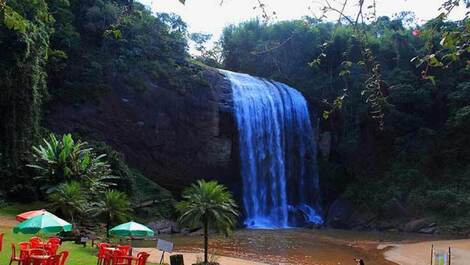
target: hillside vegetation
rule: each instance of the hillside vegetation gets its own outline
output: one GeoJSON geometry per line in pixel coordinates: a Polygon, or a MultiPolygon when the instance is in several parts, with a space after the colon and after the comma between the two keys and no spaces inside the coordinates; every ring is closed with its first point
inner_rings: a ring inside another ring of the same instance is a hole
{"type": "Polygon", "coordinates": [[[453,22],[443,22],[437,19],[417,28],[406,27],[410,14],[405,13],[395,18],[381,17],[375,22],[366,26],[367,44],[375,55],[381,71],[382,92],[385,96],[383,130],[369,113],[371,108],[364,94],[364,84],[369,75],[365,72],[361,58],[362,43],[353,26],[319,22],[313,19],[290,21],[268,24],[258,21],[250,21],[226,28],[221,40],[225,68],[283,81],[301,90],[308,99],[319,122],[319,138],[331,136],[331,146],[327,144],[319,158],[322,190],[327,203],[339,197],[346,197],[365,211],[373,212],[383,220],[388,221],[398,218],[410,219],[426,216],[461,232],[462,227],[469,228],[468,215],[470,208],[470,148],[470,69],[468,52],[462,54],[461,60],[442,67],[430,68],[433,81],[422,76],[425,65],[417,66],[414,57],[427,55],[431,41],[438,50],[441,32],[431,35],[430,30],[455,31],[469,26],[469,21],[453,22]],[[332,106],[337,99],[344,96],[337,109],[332,106]]]}
{"type": "MultiPolygon", "coordinates": [[[[452,232],[470,233],[470,76],[469,19],[453,22],[435,18],[422,26],[415,23],[407,11],[393,18],[379,17],[372,22],[362,24],[360,31],[348,24],[323,22],[313,18],[267,23],[256,20],[226,27],[218,46],[211,49],[203,45],[209,38],[203,34],[190,35],[201,54],[195,64],[188,54],[188,28],[179,16],[168,14],[154,14],[135,0],[0,0],[0,199],[29,201],[48,198],[38,178],[38,168],[29,165],[43,162],[33,156],[33,146],[45,145],[42,139],[49,138],[50,128],[45,127],[43,118],[58,103],[76,107],[82,104],[98,104],[103,94],[121,84],[127,89],[144,93],[152,83],[176,91],[180,96],[196,84],[205,84],[200,72],[205,64],[282,81],[300,90],[307,98],[318,128],[318,136],[321,141],[319,154],[321,183],[325,209],[339,198],[346,198],[359,208],[386,223],[396,219],[400,222],[425,217],[452,232]],[[370,81],[370,75],[364,68],[364,42],[374,56],[375,86],[379,88],[380,110],[370,109],[375,106],[364,88],[370,81]]],[[[112,187],[126,194],[135,205],[147,201],[164,201],[169,206],[138,210],[145,216],[173,217],[172,195],[152,179],[126,164],[125,157],[97,139],[80,139],[80,132],[73,136],[76,141],[87,141],[99,163],[105,163],[101,173],[115,177],[112,187]]],[[[78,170],[64,174],[45,170],[43,175],[73,179],[91,174],[78,170]]],[[[89,165],[89,157],[76,161],[89,165]]]]}
{"type": "MultiPolygon", "coordinates": [[[[48,199],[48,193],[43,191],[44,179],[36,176],[43,174],[29,165],[34,163],[33,146],[44,145],[42,138],[49,139],[49,128],[44,127],[43,119],[50,107],[59,104],[80,104],[84,102],[99,103],[100,95],[112,89],[115,83],[126,84],[126,88],[144,92],[149,81],[169,88],[183,91],[190,84],[201,81],[199,76],[200,68],[190,64],[187,59],[186,24],[177,16],[166,14],[154,15],[141,4],[122,0],[100,0],[96,1],[68,0],[12,0],[0,3],[0,88],[0,180],[0,199],[20,201],[43,200],[48,199]]],[[[148,200],[166,201],[165,206],[159,206],[155,209],[141,209],[145,216],[172,217],[172,195],[136,169],[129,168],[121,154],[96,139],[82,139],[89,141],[95,155],[105,154],[103,161],[111,171],[105,173],[117,178],[115,187],[129,195],[135,204],[148,200]]],[[[80,140],[78,133],[74,140],[80,140]]]]}

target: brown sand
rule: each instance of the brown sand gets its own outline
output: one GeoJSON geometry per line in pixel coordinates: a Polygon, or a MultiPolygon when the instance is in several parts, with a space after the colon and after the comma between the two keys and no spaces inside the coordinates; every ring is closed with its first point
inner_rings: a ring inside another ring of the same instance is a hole
{"type": "Polygon", "coordinates": [[[0,227],[6,227],[8,228],[13,227],[19,223],[14,217],[6,216],[0,216],[0,227]]]}
{"type": "MultiPolygon", "coordinates": [[[[246,260],[222,256],[217,256],[217,262],[224,265],[267,265],[269,264],[256,262],[246,260]]],[[[142,248],[140,249],[136,249],[136,252],[143,251],[150,253],[149,262],[156,263],[160,262],[162,252],[154,248],[142,248]]],[[[202,258],[204,253],[171,253],[171,255],[178,254],[182,254],[184,258],[184,264],[190,265],[196,262],[197,258],[202,258]]],[[[169,258],[170,255],[167,252],[164,257],[164,263],[170,263],[169,258]]]]}
{"type": "Polygon", "coordinates": [[[386,259],[401,265],[426,265],[430,264],[431,258],[431,246],[434,245],[434,249],[446,251],[450,245],[452,254],[451,258],[452,262],[452,265],[470,265],[470,239],[464,239],[462,240],[429,241],[416,243],[396,244],[382,244],[377,247],[380,249],[387,249],[384,254],[386,259]]]}

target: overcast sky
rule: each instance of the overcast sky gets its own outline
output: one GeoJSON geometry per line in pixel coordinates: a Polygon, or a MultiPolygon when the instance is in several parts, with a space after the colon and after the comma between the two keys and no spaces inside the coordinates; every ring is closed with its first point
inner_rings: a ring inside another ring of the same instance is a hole
{"type": "MultiPolygon", "coordinates": [[[[186,0],[186,5],[182,5],[178,0],[137,0],[149,7],[155,12],[171,12],[180,15],[188,25],[190,32],[195,32],[212,33],[217,39],[225,26],[258,17],[262,14],[259,9],[252,9],[257,5],[257,0],[223,0],[223,4],[219,4],[221,0],[186,0]]],[[[380,16],[384,15],[391,16],[400,11],[413,11],[421,23],[438,15],[438,9],[444,0],[377,0],[377,14],[380,16]]],[[[300,18],[305,15],[320,14],[319,8],[323,6],[324,0],[263,0],[269,10],[277,13],[275,20],[286,20],[300,18]]],[[[466,10],[462,7],[454,12],[451,17],[453,19],[463,18],[466,10]]],[[[347,13],[353,14],[358,7],[353,4],[346,8],[347,13]]],[[[337,19],[337,15],[330,14],[329,19],[337,19]]],[[[332,2],[340,3],[344,0],[329,0],[332,2]]],[[[352,3],[358,0],[348,0],[352,3]]],[[[367,2],[372,0],[365,0],[367,7],[367,2]]]]}

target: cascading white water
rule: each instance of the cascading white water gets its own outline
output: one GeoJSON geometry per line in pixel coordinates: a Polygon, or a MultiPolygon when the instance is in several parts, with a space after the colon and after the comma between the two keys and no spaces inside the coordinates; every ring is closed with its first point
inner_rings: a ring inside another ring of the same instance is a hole
{"type": "Polygon", "coordinates": [[[242,192],[246,226],[252,228],[283,228],[301,225],[307,223],[322,223],[322,219],[319,213],[319,190],[316,160],[316,146],[306,101],[300,92],[284,84],[270,81],[243,74],[226,71],[222,71],[231,82],[233,92],[234,108],[239,135],[241,173],[243,185],[242,192]]]}

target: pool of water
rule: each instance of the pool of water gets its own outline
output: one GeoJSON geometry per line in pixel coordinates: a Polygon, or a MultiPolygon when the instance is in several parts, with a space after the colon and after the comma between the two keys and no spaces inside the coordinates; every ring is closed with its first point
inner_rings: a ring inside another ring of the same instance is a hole
{"type": "MultiPolygon", "coordinates": [[[[377,250],[377,244],[386,242],[433,239],[420,236],[407,234],[389,233],[356,232],[352,231],[332,230],[291,229],[275,230],[264,230],[247,229],[235,231],[231,236],[210,235],[210,250],[211,254],[241,258],[279,265],[284,264],[307,265],[355,265],[354,258],[362,258],[367,265],[390,265],[395,264],[384,259],[382,250],[377,250]]],[[[192,235],[161,235],[160,238],[174,242],[175,252],[202,252],[202,235],[196,233],[192,235]]],[[[135,242],[135,245],[153,247],[155,242],[135,242]]]]}

